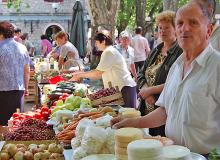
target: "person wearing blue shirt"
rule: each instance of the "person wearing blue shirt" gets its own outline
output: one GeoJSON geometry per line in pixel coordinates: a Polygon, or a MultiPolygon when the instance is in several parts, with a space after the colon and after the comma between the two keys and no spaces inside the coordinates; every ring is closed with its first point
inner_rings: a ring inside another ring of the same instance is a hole
{"type": "Polygon", "coordinates": [[[20,108],[22,103],[22,98],[24,94],[28,95],[29,72],[30,74],[29,67],[29,57],[28,52],[25,46],[21,43],[17,42],[13,39],[14,33],[14,28],[12,24],[10,22],[6,21],[1,21],[0,24],[0,80],[0,100],[1,104],[0,109],[0,125],[6,125],[8,120],[9,120],[12,115],[16,110],[16,108],[20,108]]]}

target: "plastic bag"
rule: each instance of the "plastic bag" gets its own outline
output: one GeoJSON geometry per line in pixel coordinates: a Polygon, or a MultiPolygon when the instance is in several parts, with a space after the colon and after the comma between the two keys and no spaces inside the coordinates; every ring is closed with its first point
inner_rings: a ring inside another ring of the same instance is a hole
{"type": "Polygon", "coordinates": [[[109,128],[106,129],[107,134],[106,143],[106,147],[110,154],[114,154],[115,150],[115,140],[114,136],[115,134],[115,130],[109,127],[109,128]]]}
{"type": "Polygon", "coordinates": [[[96,119],[96,126],[101,126],[106,127],[104,128],[110,127],[110,122],[113,117],[107,114],[107,115],[104,116],[96,119]]]}
{"type": "Polygon", "coordinates": [[[88,128],[87,126],[81,143],[81,147],[87,152],[85,153],[92,154],[96,154],[100,153],[101,150],[105,142],[106,142],[107,134],[106,130],[104,128],[89,126],[88,128]]]}
{"type": "Polygon", "coordinates": [[[76,148],[73,152],[73,154],[72,159],[75,160],[80,160],[85,157],[88,156],[88,155],[82,147],[80,147],[76,148]]]}
{"type": "Polygon", "coordinates": [[[94,122],[92,120],[88,119],[84,119],[80,120],[80,121],[76,128],[76,137],[81,141],[85,131],[86,127],[91,126],[95,126],[94,122]]]}
{"type": "Polygon", "coordinates": [[[76,137],[72,139],[71,142],[71,146],[73,150],[78,149],[76,148],[80,147],[81,143],[81,140],[78,138],[76,137]]]}

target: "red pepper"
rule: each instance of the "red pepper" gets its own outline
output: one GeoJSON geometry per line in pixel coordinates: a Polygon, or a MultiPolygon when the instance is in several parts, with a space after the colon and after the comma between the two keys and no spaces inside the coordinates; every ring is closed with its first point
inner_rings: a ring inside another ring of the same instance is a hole
{"type": "Polygon", "coordinates": [[[20,116],[20,114],[18,113],[13,113],[12,117],[15,118],[20,116]]]}
{"type": "Polygon", "coordinates": [[[45,119],[43,120],[48,120],[49,114],[46,110],[45,112],[42,112],[41,116],[45,119]]]}

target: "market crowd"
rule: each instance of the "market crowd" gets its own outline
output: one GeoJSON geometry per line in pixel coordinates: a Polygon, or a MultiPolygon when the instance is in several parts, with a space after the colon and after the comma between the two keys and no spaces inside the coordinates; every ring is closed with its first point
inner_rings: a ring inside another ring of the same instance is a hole
{"type": "MultiPolygon", "coordinates": [[[[138,26],[135,30],[135,35],[132,37],[128,30],[121,32],[117,44],[113,41],[111,31],[100,29],[93,38],[94,40],[94,46],[90,41],[88,46],[88,52],[91,60],[95,60],[95,64],[90,71],[81,71],[72,73],[73,77],[70,81],[78,81],[83,78],[98,79],[102,79],[104,87],[108,88],[108,82],[111,81],[113,86],[118,86],[122,94],[125,105],[125,107],[135,108],[141,111],[142,117],[138,118],[124,119],[118,117],[112,120],[112,127],[117,128],[128,127],[149,128],[149,133],[153,136],[161,135],[172,139],[175,143],[188,147],[191,151],[199,153],[204,155],[209,153],[212,149],[220,146],[220,75],[220,26],[216,24],[214,19],[216,4],[216,0],[190,0],[187,4],[180,8],[176,13],[172,11],[164,11],[158,14],[156,18],[156,27],[154,38],[148,39],[142,36],[142,28],[138,26]]],[[[23,96],[28,94],[29,69],[31,65],[31,61],[30,57],[34,55],[34,47],[28,40],[28,34],[25,33],[20,35],[21,30],[15,29],[11,23],[4,21],[0,23],[0,98],[1,102],[0,113],[0,125],[6,125],[8,120],[18,107],[22,106],[23,96]]],[[[77,63],[77,65],[83,66],[77,48],[69,41],[68,34],[63,31],[59,31],[54,37],[54,44],[48,41],[45,35],[41,35],[41,53],[43,57],[53,58],[58,64],[59,69],[63,71],[70,68],[77,63]]]]}

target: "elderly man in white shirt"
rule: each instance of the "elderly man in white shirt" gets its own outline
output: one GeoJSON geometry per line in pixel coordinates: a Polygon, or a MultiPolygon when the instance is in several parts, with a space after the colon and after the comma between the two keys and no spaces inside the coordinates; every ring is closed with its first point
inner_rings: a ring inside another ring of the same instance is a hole
{"type": "Polygon", "coordinates": [[[139,71],[142,67],[144,65],[144,61],[149,57],[150,52],[150,48],[148,42],[148,40],[141,35],[142,33],[142,29],[141,27],[137,27],[135,30],[135,34],[137,34],[132,38],[131,45],[134,49],[134,59],[136,70],[137,71],[139,71]]]}
{"type": "Polygon", "coordinates": [[[183,53],[172,66],[166,81],[164,89],[160,97],[156,103],[157,105],[162,106],[144,117],[132,119],[126,119],[116,118],[112,120],[112,124],[117,128],[130,126],[142,128],[151,128],[166,124],[166,136],[172,139],[177,144],[188,147],[191,151],[203,154],[208,154],[213,149],[220,146],[220,128],[219,130],[220,122],[220,60],[220,54],[209,45],[209,38],[212,30],[207,7],[194,2],[195,3],[190,3],[182,7],[177,11],[175,23],[176,25],[176,32],[179,45],[183,49],[183,53]]]}

